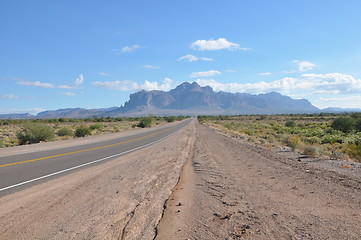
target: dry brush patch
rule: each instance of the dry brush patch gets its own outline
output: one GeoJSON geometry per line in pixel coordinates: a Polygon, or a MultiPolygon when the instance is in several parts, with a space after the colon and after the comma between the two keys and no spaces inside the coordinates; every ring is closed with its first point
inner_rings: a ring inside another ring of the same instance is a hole
{"type": "MultiPolygon", "coordinates": [[[[89,135],[94,135],[114,133],[120,132],[134,128],[138,128],[143,118],[101,118],[79,119],[66,119],[62,118],[56,119],[43,119],[21,120],[0,120],[0,148],[16,146],[22,144],[28,144],[34,141],[26,139],[19,139],[19,136],[31,137],[26,132],[27,128],[34,126],[45,126],[55,134],[53,138],[42,139],[39,141],[48,141],[65,140],[77,137],[81,137],[89,135]]],[[[167,123],[165,122],[177,121],[185,119],[187,117],[154,117],[152,125],[157,125],[167,123]]]]}
{"type": "Polygon", "coordinates": [[[329,115],[325,116],[316,114],[310,115],[280,115],[226,116],[220,116],[214,117],[204,116],[199,118],[201,122],[219,130],[230,133],[234,136],[247,139],[248,141],[262,144],[268,147],[272,147],[287,146],[293,150],[311,157],[315,157],[337,159],[357,161],[361,162],[361,131],[356,127],[361,118],[359,115],[353,116],[347,116],[329,115]],[[353,125],[339,128],[340,119],[347,124],[356,123],[353,125]]]}

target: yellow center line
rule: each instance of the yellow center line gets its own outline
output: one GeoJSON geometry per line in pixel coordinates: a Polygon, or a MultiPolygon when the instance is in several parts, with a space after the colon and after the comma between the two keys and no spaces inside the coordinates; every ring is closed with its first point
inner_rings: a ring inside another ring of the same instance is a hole
{"type": "Polygon", "coordinates": [[[79,153],[88,151],[100,149],[110,147],[127,143],[135,141],[142,139],[159,134],[165,131],[169,130],[170,129],[165,129],[145,136],[134,139],[129,140],[122,142],[117,143],[103,146],[87,149],[76,151],[66,153],[50,156],[39,158],[17,162],[1,165],[0,164],[0,168],[3,167],[21,164],[24,163],[34,162],[36,161],[53,158],[79,153]]]}

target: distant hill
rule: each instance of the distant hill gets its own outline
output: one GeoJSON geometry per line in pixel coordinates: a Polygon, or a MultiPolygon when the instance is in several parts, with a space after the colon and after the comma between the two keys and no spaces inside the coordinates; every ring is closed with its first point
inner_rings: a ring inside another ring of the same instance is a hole
{"type": "Polygon", "coordinates": [[[35,116],[28,113],[23,113],[25,114],[0,114],[0,119],[29,119],[34,117],[35,116]]]}
{"type": "Polygon", "coordinates": [[[273,114],[296,113],[310,113],[319,111],[319,109],[312,105],[309,101],[304,99],[298,100],[293,99],[275,92],[264,94],[256,95],[241,93],[214,92],[210,86],[202,87],[195,83],[191,83],[185,82],[168,92],[160,91],[141,91],[130,95],[130,100],[125,103],[124,107],[116,109],[108,113],[112,115],[144,115],[148,114],[165,115],[196,115],[205,114],[210,115],[229,114],[273,114]]]}
{"type": "Polygon", "coordinates": [[[114,107],[112,108],[93,109],[75,108],[62,109],[49,111],[40,112],[40,113],[35,116],[38,118],[85,118],[97,116],[100,116],[107,112],[118,108],[114,107]]]}
{"type": "Polygon", "coordinates": [[[117,117],[142,116],[152,114],[161,116],[168,115],[189,115],[193,116],[200,115],[231,115],[254,114],[265,114],[314,113],[327,112],[332,113],[361,111],[361,109],[345,109],[337,108],[319,109],[311,104],[308,100],[304,99],[296,100],[278,93],[274,92],[256,95],[241,93],[215,92],[210,86],[202,87],[196,83],[192,83],[184,82],[175,88],[167,92],[163,91],[141,91],[131,94],[129,100],[121,107],[116,107],[97,109],[72,108],[66,109],[53,110],[41,112],[35,116],[28,114],[0,114],[0,119],[15,119],[38,118],[84,118],[97,116],[98,117],[117,117]]]}
{"type": "Polygon", "coordinates": [[[326,108],[321,110],[321,112],[330,113],[335,113],[352,112],[361,112],[361,109],[357,108],[343,108],[329,107],[331,108],[326,108]]]}

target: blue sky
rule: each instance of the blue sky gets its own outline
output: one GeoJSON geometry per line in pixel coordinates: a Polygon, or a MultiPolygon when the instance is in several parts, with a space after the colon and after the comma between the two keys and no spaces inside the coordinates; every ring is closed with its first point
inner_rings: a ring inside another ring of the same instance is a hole
{"type": "Polygon", "coordinates": [[[129,99],[130,94],[142,89],[149,90],[155,89],[168,91],[184,81],[197,82],[202,86],[209,85],[216,91],[241,92],[257,94],[275,91],[296,98],[306,98],[319,108],[334,107],[361,108],[361,4],[360,0],[313,0],[293,1],[289,0],[187,1],[156,1],[136,0],[130,1],[70,0],[1,0],[0,5],[0,113],[17,113],[26,112],[35,113],[45,110],[80,107],[87,108],[97,108],[119,106],[129,99]]]}

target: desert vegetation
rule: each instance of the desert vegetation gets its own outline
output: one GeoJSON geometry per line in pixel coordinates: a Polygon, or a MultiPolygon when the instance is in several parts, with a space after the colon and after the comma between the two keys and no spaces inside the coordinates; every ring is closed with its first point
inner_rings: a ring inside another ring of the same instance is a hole
{"type": "Polygon", "coordinates": [[[199,120],[203,123],[215,128],[232,134],[237,137],[241,138],[270,147],[288,146],[291,150],[299,152],[312,157],[351,160],[361,162],[361,113],[339,114],[327,114],[323,113],[321,114],[285,115],[237,116],[199,116],[199,120]]]}
{"type": "Polygon", "coordinates": [[[185,119],[187,117],[179,116],[171,116],[163,117],[147,116],[145,117],[123,118],[122,117],[114,118],[109,117],[105,118],[101,117],[88,118],[84,119],[68,119],[64,118],[52,119],[30,119],[24,120],[4,119],[0,119],[0,148],[26,144],[36,143],[57,140],[62,140],[77,137],[84,137],[90,135],[113,133],[119,132],[130,129],[139,127],[144,128],[166,123],[185,119]]]}
{"type": "Polygon", "coordinates": [[[144,128],[148,127],[152,127],[154,124],[156,120],[156,118],[154,116],[150,115],[151,116],[144,117],[141,119],[138,125],[138,127],[144,128]]]}

